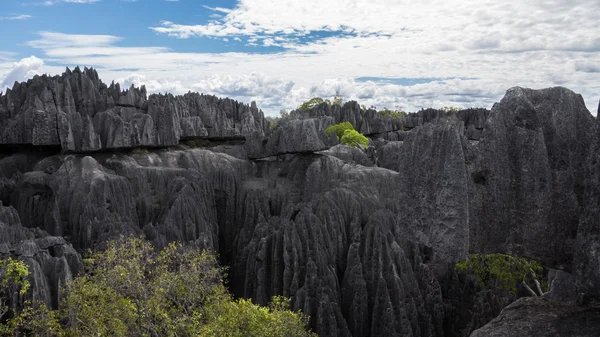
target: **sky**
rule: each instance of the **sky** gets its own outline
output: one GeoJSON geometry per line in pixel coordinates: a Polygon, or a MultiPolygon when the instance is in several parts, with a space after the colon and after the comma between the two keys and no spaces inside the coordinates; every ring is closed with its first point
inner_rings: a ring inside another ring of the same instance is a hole
{"type": "Polygon", "coordinates": [[[59,74],[76,66],[96,68],[103,82],[118,82],[127,87],[145,85],[149,92],[181,94],[194,91],[232,98],[248,103],[254,100],[267,115],[277,115],[281,109],[291,110],[312,97],[328,98],[338,94],[345,100],[355,100],[364,105],[411,111],[429,107],[491,107],[510,88],[516,86],[536,88],[563,86],[583,95],[589,110],[595,115],[600,97],[600,1],[594,0],[282,0],[0,0],[0,92],[37,74],[59,74]]]}

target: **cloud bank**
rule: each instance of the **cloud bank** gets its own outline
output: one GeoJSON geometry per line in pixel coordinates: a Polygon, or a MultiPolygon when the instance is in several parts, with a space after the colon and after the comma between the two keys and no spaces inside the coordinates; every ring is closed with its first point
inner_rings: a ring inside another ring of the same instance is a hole
{"type": "Polygon", "coordinates": [[[182,93],[191,90],[232,97],[247,102],[254,100],[271,115],[282,109],[292,109],[313,96],[331,97],[338,92],[347,100],[354,99],[366,105],[411,110],[449,105],[464,107],[473,106],[491,107],[512,86],[539,88],[561,85],[583,94],[589,109],[595,113],[600,91],[600,37],[597,26],[600,2],[593,0],[551,0],[520,2],[489,0],[446,1],[368,0],[296,1],[240,0],[234,8],[201,7],[213,16],[210,21],[187,25],[166,19],[149,28],[157,34],[198,43],[195,39],[217,38],[225,43],[238,43],[257,48],[252,52],[205,53],[181,52],[160,46],[129,46],[126,38],[108,35],[78,35],[44,32],[27,44],[41,52],[45,63],[41,68],[44,72],[59,73],[67,66],[94,66],[105,81],[117,80],[123,83],[146,84],[150,92],[182,93]]]}

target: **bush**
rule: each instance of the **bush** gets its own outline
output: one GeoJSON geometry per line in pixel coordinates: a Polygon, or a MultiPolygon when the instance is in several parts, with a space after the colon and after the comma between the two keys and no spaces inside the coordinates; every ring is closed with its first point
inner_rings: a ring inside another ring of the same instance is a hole
{"type": "Polygon", "coordinates": [[[400,119],[398,118],[403,118],[406,116],[406,112],[402,111],[398,111],[390,110],[386,108],[383,109],[378,111],[379,114],[384,117],[391,118],[400,119]]]}
{"type": "MultiPolygon", "coordinates": [[[[470,273],[474,275],[477,285],[482,288],[487,289],[493,289],[498,288],[506,290],[516,295],[517,285],[524,281],[531,281],[541,279],[543,275],[543,266],[536,261],[504,254],[470,254],[467,260],[457,263],[455,268],[459,271],[470,273]]],[[[547,287],[547,284],[542,283],[542,288],[547,287]]]]}
{"type": "Polygon", "coordinates": [[[369,139],[360,133],[353,129],[352,130],[348,129],[346,130],[345,130],[343,135],[340,141],[341,144],[357,147],[359,146],[359,144],[365,147],[366,149],[369,145],[369,139]]]}
{"type": "Polygon", "coordinates": [[[303,111],[307,111],[312,109],[324,103],[329,104],[327,105],[332,106],[337,105],[342,107],[343,101],[342,97],[336,94],[333,98],[332,100],[326,99],[324,99],[320,97],[315,97],[301,104],[298,109],[303,111]]]}
{"type": "Polygon", "coordinates": [[[223,270],[218,267],[215,256],[208,252],[173,243],[159,253],[147,242],[138,238],[123,238],[109,243],[106,250],[93,254],[85,259],[86,267],[84,274],[74,279],[66,288],[60,311],[52,311],[40,306],[26,307],[20,315],[4,324],[0,324],[0,333],[11,335],[23,335],[23,331],[34,335],[55,336],[257,336],[315,336],[305,329],[307,318],[300,313],[289,310],[289,300],[275,297],[270,307],[263,307],[253,304],[248,300],[234,300],[223,284],[223,270]]]}
{"type": "Polygon", "coordinates": [[[313,97],[315,98],[312,98],[308,101],[300,105],[299,110],[306,111],[310,110],[316,107],[325,102],[322,98],[318,97],[313,97]]]}
{"type": "Polygon", "coordinates": [[[347,122],[344,122],[329,126],[325,131],[329,137],[333,131],[335,132],[341,144],[357,147],[359,146],[359,144],[364,146],[365,148],[369,146],[369,139],[360,133],[356,131],[351,123],[347,122]]]}
{"type": "Polygon", "coordinates": [[[345,130],[355,130],[352,124],[348,122],[343,122],[333,125],[330,126],[325,130],[328,136],[330,136],[332,132],[336,132],[335,133],[340,141],[344,135],[345,130]]]}

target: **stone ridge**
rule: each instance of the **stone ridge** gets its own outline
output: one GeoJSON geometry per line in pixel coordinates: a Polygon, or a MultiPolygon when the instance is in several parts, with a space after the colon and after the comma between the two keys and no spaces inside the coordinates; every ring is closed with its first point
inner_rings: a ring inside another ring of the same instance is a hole
{"type": "Polygon", "coordinates": [[[120,85],[113,82],[109,87],[101,81],[96,70],[75,68],[57,76],[36,76],[27,82],[17,83],[3,95],[0,95],[0,144],[47,146],[59,146],[65,152],[87,152],[110,149],[145,147],[164,147],[178,144],[182,140],[193,138],[225,139],[242,138],[251,133],[265,134],[269,130],[263,114],[254,103],[246,105],[227,98],[223,99],[191,92],[181,96],[156,94],[148,96],[144,86],[138,88],[132,87],[122,91],[120,85]]]}

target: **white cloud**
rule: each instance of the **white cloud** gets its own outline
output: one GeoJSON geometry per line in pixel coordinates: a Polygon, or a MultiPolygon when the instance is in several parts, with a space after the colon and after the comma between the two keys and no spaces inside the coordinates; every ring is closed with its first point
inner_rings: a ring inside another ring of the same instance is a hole
{"type": "Polygon", "coordinates": [[[47,6],[51,6],[60,3],[66,3],[85,4],[91,4],[96,3],[101,1],[103,0],[47,0],[37,4],[40,5],[47,6]]]}
{"type": "Polygon", "coordinates": [[[26,20],[32,18],[32,16],[31,15],[23,14],[17,14],[19,15],[15,15],[0,17],[0,20],[26,20]]]}
{"type": "MultiPolygon", "coordinates": [[[[275,113],[281,108],[293,108],[313,95],[332,96],[338,89],[346,99],[357,99],[362,103],[394,108],[397,104],[408,110],[437,105],[488,106],[501,98],[505,90],[513,86],[539,88],[561,85],[583,94],[590,109],[595,113],[600,91],[599,65],[600,45],[597,23],[600,19],[600,2],[596,0],[555,0],[512,2],[493,0],[431,0],[419,2],[404,0],[308,0],[302,1],[240,0],[235,8],[203,7],[209,12],[223,17],[192,25],[166,21],[151,29],[158,33],[182,39],[203,36],[229,43],[236,40],[254,48],[252,53],[182,53],[162,47],[127,47],[127,41],[115,36],[97,35],[72,35],[43,32],[39,40],[28,42],[29,46],[40,49],[48,63],[59,65],[95,66],[104,80],[127,79],[133,74],[157,91],[169,90],[177,93],[189,90],[199,90],[237,98],[247,102],[255,98],[266,111],[275,113]],[[359,77],[452,79],[408,86],[379,82],[356,82],[359,77]],[[280,47],[284,52],[260,54],[265,48],[280,47]]],[[[55,70],[45,65],[44,71],[55,70]]]]}
{"type": "Polygon", "coordinates": [[[2,82],[0,82],[0,90],[4,91],[7,87],[11,87],[15,82],[19,82],[24,81],[40,73],[40,71],[44,64],[44,61],[34,56],[30,56],[32,57],[25,58],[13,63],[12,68],[6,74],[0,75],[0,78],[2,78],[2,82]]]}

